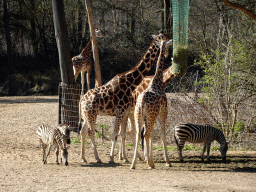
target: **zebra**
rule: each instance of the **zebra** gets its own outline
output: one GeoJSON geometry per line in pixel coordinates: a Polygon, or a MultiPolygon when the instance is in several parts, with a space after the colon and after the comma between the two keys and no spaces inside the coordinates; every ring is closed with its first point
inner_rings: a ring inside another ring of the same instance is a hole
{"type": "Polygon", "coordinates": [[[203,151],[201,157],[202,161],[204,161],[204,154],[207,147],[207,160],[210,160],[210,155],[209,157],[211,144],[215,139],[220,145],[220,149],[222,160],[225,161],[226,159],[226,155],[228,148],[228,144],[222,131],[213,127],[214,126],[206,125],[201,125],[186,123],[188,124],[179,124],[174,127],[174,139],[177,145],[177,149],[180,161],[181,162],[183,162],[182,152],[182,148],[183,148],[186,141],[188,141],[192,143],[204,143],[203,147],[203,151]]]}
{"type": "Polygon", "coordinates": [[[50,127],[46,125],[42,124],[44,125],[39,126],[37,131],[37,136],[39,140],[41,148],[42,148],[43,152],[43,164],[47,164],[47,157],[49,156],[51,148],[54,144],[56,155],[56,162],[58,166],[59,164],[58,159],[59,151],[59,147],[61,150],[61,162],[63,158],[63,160],[65,165],[67,166],[68,164],[68,150],[67,152],[68,147],[66,145],[68,140],[70,144],[70,131],[68,126],[64,124],[60,125],[59,125],[56,127],[50,127]],[[47,154],[46,153],[46,149],[49,144],[49,146],[47,154]]]}

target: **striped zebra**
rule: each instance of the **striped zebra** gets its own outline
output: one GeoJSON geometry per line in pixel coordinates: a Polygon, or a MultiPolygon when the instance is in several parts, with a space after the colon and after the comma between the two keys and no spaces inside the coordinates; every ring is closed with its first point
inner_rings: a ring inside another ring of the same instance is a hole
{"type": "Polygon", "coordinates": [[[47,157],[49,156],[51,148],[53,145],[55,147],[56,157],[56,163],[59,164],[58,160],[59,150],[60,147],[61,151],[61,162],[63,158],[63,160],[66,166],[68,165],[68,150],[67,152],[68,147],[65,145],[69,142],[70,144],[70,130],[68,126],[64,124],[60,125],[56,126],[58,127],[50,127],[46,125],[42,125],[38,127],[37,134],[37,135],[39,139],[40,145],[43,151],[43,163],[46,164],[47,164],[47,157]],[[46,155],[46,149],[48,146],[48,151],[46,155]]]}
{"type": "Polygon", "coordinates": [[[202,161],[204,161],[204,154],[207,147],[207,160],[210,160],[210,155],[209,157],[211,143],[215,140],[220,144],[220,148],[221,156],[224,161],[226,160],[226,155],[228,148],[228,143],[225,138],[223,132],[209,125],[203,125],[191,124],[187,123],[189,124],[179,124],[174,127],[174,139],[177,145],[178,154],[181,162],[183,162],[182,152],[182,148],[183,148],[186,141],[188,141],[192,143],[204,143],[203,147],[203,151],[201,157],[202,161]]]}

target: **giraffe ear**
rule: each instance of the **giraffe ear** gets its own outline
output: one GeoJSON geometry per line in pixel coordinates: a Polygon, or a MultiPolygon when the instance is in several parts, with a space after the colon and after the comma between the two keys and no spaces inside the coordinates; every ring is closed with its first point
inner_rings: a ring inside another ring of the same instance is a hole
{"type": "Polygon", "coordinates": [[[173,43],[172,39],[170,40],[167,42],[166,43],[167,48],[168,47],[172,45],[173,43]]]}
{"type": "Polygon", "coordinates": [[[154,40],[157,36],[158,35],[152,35],[152,36],[154,40]]]}

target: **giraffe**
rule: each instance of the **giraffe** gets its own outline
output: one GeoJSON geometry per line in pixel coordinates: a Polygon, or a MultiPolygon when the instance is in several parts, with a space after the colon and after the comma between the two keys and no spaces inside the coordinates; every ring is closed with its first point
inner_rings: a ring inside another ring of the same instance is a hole
{"type": "MultiPolygon", "coordinates": [[[[136,133],[134,117],[134,110],[137,98],[138,98],[139,94],[140,94],[145,90],[147,89],[154,76],[146,76],[140,84],[136,88],[132,93],[133,101],[132,105],[130,107],[130,111],[129,113],[127,125],[128,125],[127,132],[132,142],[133,146],[135,146],[136,142],[135,135],[136,133]]],[[[166,87],[169,82],[174,78],[173,66],[170,66],[170,67],[163,71],[163,87],[166,87]]],[[[122,160],[123,158],[123,153],[121,148],[120,146],[119,153],[119,159],[122,160]]],[[[139,159],[142,160],[142,159],[139,155],[139,159]]],[[[167,57],[167,56],[168,55],[164,56],[167,57]]],[[[142,146],[143,148],[143,145],[142,146]]]]}
{"type": "MultiPolygon", "coordinates": [[[[91,63],[92,44],[90,40],[86,46],[81,52],[79,55],[73,57],[72,60],[74,75],[75,81],[76,81],[79,74],[81,73],[81,79],[82,89],[81,94],[84,94],[84,75],[86,71],[87,73],[87,88],[89,91],[90,87],[90,74],[92,66],[91,63]]],[[[96,38],[97,37],[103,37],[103,36],[100,30],[96,28],[95,31],[96,38]]]]}
{"type": "Polygon", "coordinates": [[[163,73],[164,53],[166,49],[172,42],[171,40],[167,42],[161,40],[160,45],[160,51],[157,63],[156,72],[147,89],[144,90],[138,97],[136,102],[134,115],[136,127],[136,142],[134,156],[131,167],[131,169],[135,169],[135,165],[137,160],[138,146],[140,135],[142,125],[144,125],[144,134],[146,145],[146,151],[147,163],[150,168],[154,168],[154,165],[152,153],[153,142],[154,136],[153,131],[153,127],[157,117],[159,115],[160,120],[161,132],[161,137],[163,142],[165,159],[166,163],[166,166],[171,166],[167,153],[166,146],[165,125],[167,117],[167,98],[164,90],[163,81],[163,73]]]}
{"type": "Polygon", "coordinates": [[[120,125],[122,130],[121,135],[122,138],[121,143],[124,153],[124,161],[128,161],[126,157],[125,150],[125,139],[126,131],[125,129],[129,112],[129,108],[132,102],[132,93],[135,89],[141,82],[150,70],[159,50],[159,44],[160,38],[167,42],[168,38],[161,32],[157,35],[153,35],[154,39],[151,44],[142,58],[133,68],[126,72],[117,75],[104,85],[90,90],[81,98],[80,102],[80,106],[82,115],[83,123],[81,131],[81,157],[83,162],[86,162],[85,155],[85,135],[88,128],[88,134],[91,139],[94,151],[95,158],[99,164],[101,161],[99,158],[96,148],[94,134],[95,136],[95,125],[96,119],[98,114],[108,116],[116,116],[114,128],[112,136],[112,145],[110,155],[110,159],[109,163],[114,163],[114,149],[118,134],[120,125]]]}

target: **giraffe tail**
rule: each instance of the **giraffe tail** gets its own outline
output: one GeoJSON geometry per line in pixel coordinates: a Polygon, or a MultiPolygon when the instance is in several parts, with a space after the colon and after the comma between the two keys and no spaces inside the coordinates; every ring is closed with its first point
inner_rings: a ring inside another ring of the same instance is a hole
{"type": "Polygon", "coordinates": [[[81,106],[82,96],[80,97],[79,108],[79,118],[77,130],[77,132],[79,135],[82,128],[82,121],[81,110],[81,106]]]}
{"type": "Polygon", "coordinates": [[[141,143],[142,149],[144,152],[144,126],[141,131],[141,143]]]}

